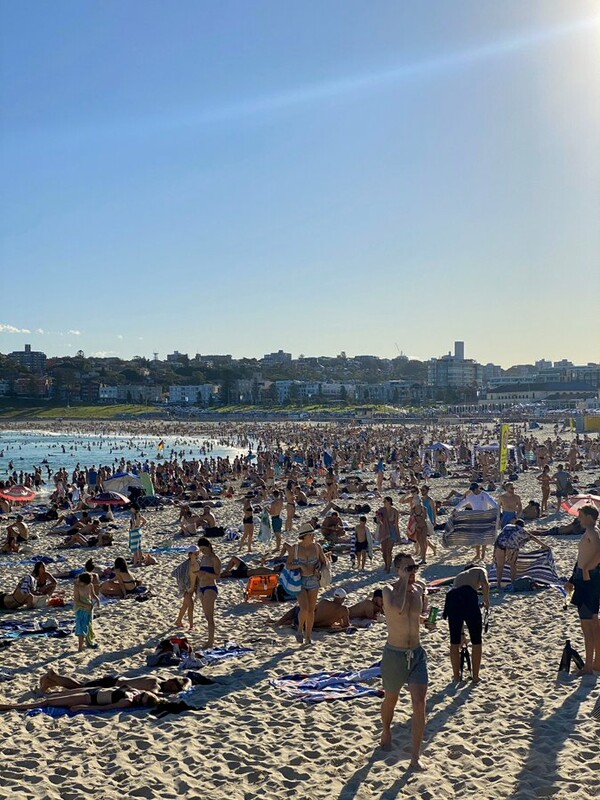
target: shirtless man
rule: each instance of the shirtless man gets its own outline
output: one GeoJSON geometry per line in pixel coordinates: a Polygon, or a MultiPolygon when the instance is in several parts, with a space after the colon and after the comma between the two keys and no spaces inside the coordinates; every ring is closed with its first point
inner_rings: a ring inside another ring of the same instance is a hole
{"type": "Polygon", "coordinates": [[[500,523],[502,528],[517,518],[521,517],[522,509],[522,502],[520,496],[516,495],[513,483],[505,483],[505,493],[500,495],[499,500],[501,511],[501,519],[500,523]]]}
{"type": "Polygon", "coordinates": [[[203,508],[202,514],[198,518],[197,526],[203,528],[204,530],[213,528],[217,526],[216,518],[212,512],[210,506],[206,505],[203,508]]]}
{"type": "Polygon", "coordinates": [[[365,599],[349,607],[348,611],[350,619],[359,619],[376,620],[380,614],[383,614],[383,592],[380,588],[373,591],[371,599],[365,599]]]}
{"type": "Polygon", "coordinates": [[[139,691],[167,694],[174,694],[185,691],[191,687],[192,683],[189,678],[181,677],[173,677],[161,680],[153,676],[142,676],[127,678],[112,674],[87,681],[79,681],[69,678],[50,669],[40,678],[40,690],[45,693],[50,691],[55,687],[61,687],[67,689],[77,689],[90,687],[101,688],[127,688],[139,691]]]}
{"type": "Polygon", "coordinates": [[[333,511],[329,516],[325,517],[321,525],[321,532],[324,538],[330,543],[335,544],[338,542],[339,538],[345,536],[346,533],[344,529],[342,521],[337,512],[333,511]]]}
{"type": "Polygon", "coordinates": [[[482,620],[478,597],[478,590],[482,591],[485,609],[490,609],[490,588],[486,568],[471,566],[462,571],[454,580],[453,588],[446,595],[443,617],[448,619],[450,634],[450,657],[453,673],[453,681],[460,681],[460,647],[462,640],[464,623],[466,622],[473,650],[472,677],[473,682],[478,682],[482,653],[482,620]]]}
{"type": "Polygon", "coordinates": [[[23,520],[23,516],[17,514],[15,522],[7,527],[7,534],[13,533],[16,536],[17,542],[22,543],[27,541],[29,537],[29,529],[27,525],[23,520]]]}
{"type": "Polygon", "coordinates": [[[597,526],[599,512],[593,505],[585,505],[579,511],[579,519],[584,529],[584,532],[578,546],[578,556],[571,580],[564,586],[567,592],[573,591],[571,603],[577,606],[584,638],[586,655],[584,667],[579,671],[579,675],[593,674],[594,670],[600,670],[600,622],[598,616],[600,604],[600,533],[597,526]]]}
{"type": "Polygon", "coordinates": [[[273,499],[269,508],[269,514],[271,518],[271,524],[272,530],[275,536],[275,552],[279,552],[281,548],[281,534],[283,523],[281,515],[283,507],[283,498],[278,490],[273,490],[273,499]]]}
{"type": "MultiPolygon", "coordinates": [[[[343,604],[348,594],[343,588],[339,587],[334,591],[333,600],[322,599],[318,602],[315,608],[315,618],[313,627],[317,628],[344,629],[349,627],[349,608],[343,604]]],[[[280,620],[272,624],[276,626],[297,625],[299,614],[299,605],[289,610],[280,620]]]]}
{"type": "Polygon", "coordinates": [[[410,767],[420,769],[419,754],[425,726],[425,700],[428,682],[427,661],[426,653],[420,644],[419,632],[421,622],[429,628],[435,627],[426,623],[427,601],[425,583],[415,581],[417,566],[412,555],[399,552],[392,561],[399,578],[394,584],[383,589],[383,605],[388,634],[381,663],[381,670],[384,692],[381,713],[383,728],[380,745],[385,751],[392,748],[391,725],[400,690],[408,682],[412,705],[412,747],[410,767]]]}

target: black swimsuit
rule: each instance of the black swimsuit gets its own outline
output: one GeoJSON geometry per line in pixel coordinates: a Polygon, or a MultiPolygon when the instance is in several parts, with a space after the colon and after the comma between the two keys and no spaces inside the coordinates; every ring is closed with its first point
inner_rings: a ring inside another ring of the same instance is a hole
{"type": "Polygon", "coordinates": [[[99,696],[102,692],[106,697],[106,690],[100,689],[91,690],[88,693],[90,697],[90,706],[99,706],[115,704],[126,698],[127,694],[125,690],[118,688],[110,693],[109,703],[99,702],[99,696]]]}

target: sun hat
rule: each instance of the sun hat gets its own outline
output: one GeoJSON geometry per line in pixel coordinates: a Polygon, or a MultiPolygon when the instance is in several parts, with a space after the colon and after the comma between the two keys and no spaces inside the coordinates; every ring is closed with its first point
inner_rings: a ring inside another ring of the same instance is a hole
{"type": "Polygon", "coordinates": [[[344,599],[347,597],[347,593],[343,588],[339,587],[334,590],[333,597],[335,598],[339,598],[344,599]]]}
{"type": "Polygon", "coordinates": [[[308,534],[313,534],[315,531],[313,527],[310,523],[304,523],[301,527],[298,532],[298,538],[302,538],[304,536],[308,534]]]}

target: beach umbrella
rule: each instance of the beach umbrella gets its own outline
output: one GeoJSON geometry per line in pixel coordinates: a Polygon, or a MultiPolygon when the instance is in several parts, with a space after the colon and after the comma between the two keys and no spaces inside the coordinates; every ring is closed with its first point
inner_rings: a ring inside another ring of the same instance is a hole
{"type": "Polygon", "coordinates": [[[117,473],[109,479],[105,480],[103,485],[105,489],[109,491],[120,492],[127,490],[130,486],[141,487],[142,483],[138,476],[131,473],[117,473]]]}
{"type": "Polygon", "coordinates": [[[130,500],[120,493],[113,491],[105,491],[86,500],[87,503],[91,505],[122,505],[129,504],[130,500]]]}
{"type": "Polygon", "coordinates": [[[19,503],[28,503],[35,499],[36,493],[27,487],[16,485],[0,491],[0,497],[6,500],[19,503]]]}
{"type": "Polygon", "coordinates": [[[591,494],[581,494],[569,497],[561,503],[561,508],[574,516],[578,516],[579,510],[586,505],[592,505],[600,511],[600,496],[591,494]]]}

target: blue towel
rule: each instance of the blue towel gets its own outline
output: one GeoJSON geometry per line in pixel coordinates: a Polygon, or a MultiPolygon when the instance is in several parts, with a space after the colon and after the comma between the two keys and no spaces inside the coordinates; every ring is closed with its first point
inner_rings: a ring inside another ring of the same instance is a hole
{"type": "Polygon", "coordinates": [[[309,703],[337,700],[349,700],[357,697],[372,696],[383,697],[382,689],[362,685],[362,681],[369,680],[380,677],[381,673],[379,663],[369,668],[358,671],[327,671],[310,674],[297,673],[284,676],[280,679],[272,680],[271,684],[293,697],[309,703]]]}
{"type": "Polygon", "coordinates": [[[197,653],[198,666],[204,666],[234,657],[238,657],[254,651],[253,648],[238,647],[235,643],[228,643],[224,646],[205,650],[197,653]]]}

